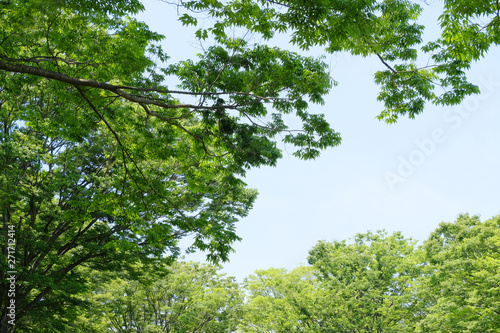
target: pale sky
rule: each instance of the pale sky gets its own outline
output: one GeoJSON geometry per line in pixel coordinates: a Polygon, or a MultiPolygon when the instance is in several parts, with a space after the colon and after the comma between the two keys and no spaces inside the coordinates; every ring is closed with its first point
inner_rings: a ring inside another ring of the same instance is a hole
{"type": "MultiPolygon", "coordinates": [[[[237,233],[244,240],[234,245],[235,252],[224,266],[223,271],[241,281],[257,269],[276,267],[293,268],[307,262],[308,251],[320,240],[343,240],[368,230],[401,231],[407,237],[422,241],[443,221],[453,222],[459,213],[479,214],[483,220],[500,214],[500,113],[497,108],[500,103],[500,49],[491,50],[484,60],[474,65],[469,75],[472,81],[480,86],[482,94],[467,98],[461,105],[454,107],[437,107],[430,105],[415,119],[400,119],[396,124],[388,125],[375,119],[384,106],[375,100],[379,89],[373,82],[373,73],[384,68],[378,59],[354,57],[347,55],[326,55],[325,61],[330,64],[333,78],[340,83],[326,98],[326,105],[311,107],[311,112],[324,114],[334,129],[342,134],[342,146],[329,149],[314,161],[301,161],[291,155],[292,147],[280,144],[284,157],[275,168],[265,167],[249,171],[245,180],[250,188],[257,188],[259,196],[249,216],[238,222],[237,233]]],[[[166,36],[163,46],[174,62],[193,56],[200,51],[192,34],[195,29],[183,27],[177,22],[176,8],[161,1],[144,1],[147,11],[137,16],[154,30],[166,36]]],[[[438,4],[425,7],[425,22],[429,36],[435,36],[438,31],[435,27],[441,9],[438,4]]],[[[203,261],[204,254],[192,254],[186,260],[203,261]]],[[[286,48],[287,39],[281,38],[272,42],[286,48]]],[[[321,49],[317,48],[306,54],[319,56],[323,54],[321,49]]]]}

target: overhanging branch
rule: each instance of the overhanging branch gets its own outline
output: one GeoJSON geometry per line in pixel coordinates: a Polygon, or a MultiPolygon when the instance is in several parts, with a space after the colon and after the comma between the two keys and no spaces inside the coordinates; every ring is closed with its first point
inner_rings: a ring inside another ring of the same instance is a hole
{"type": "Polygon", "coordinates": [[[231,105],[210,106],[187,104],[169,104],[161,101],[161,99],[134,95],[126,92],[125,90],[129,90],[145,92],[154,92],[164,94],[178,94],[198,96],[203,95],[237,95],[250,96],[260,100],[268,101],[289,100],[285,98],[259,96],[246,92],[191,92],[172,90],[116,85],[87,79],[83,79],[72,77],[66,74],[37,67],[23,64],[14,64],[0,60],[0,69],[9,72],[27,74],[67,83],[74,86],[83,87],[89,87],[109,91],[131,102],[149,105],[155,105],[165,109],[176,109],[183,108],[205,110],[213,110],[223,108],[235,108],[231,105]]]}

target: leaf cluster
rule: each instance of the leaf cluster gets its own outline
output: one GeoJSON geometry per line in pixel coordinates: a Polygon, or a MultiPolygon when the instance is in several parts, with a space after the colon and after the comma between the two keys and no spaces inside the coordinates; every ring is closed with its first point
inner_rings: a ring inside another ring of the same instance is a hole
{"type": "Polygon", "coordinates": [[[498,4],[494,1],[444,1],[444,11],[440,19],[441,37],[434,41],[423,41],[425,27],[418,22],[423,9],[420,5],[407,0],[357,1],[316,0],[312,1],[292,0],[273,1],[267,0],[241,0],[225,2],[219,1],[198,0],[194,1],[179,1],[178,5],[189,10],[180,19],[186,25],[197,25],[197,12],[204,12],[216,20],[213,27],[199,30],[198,36],[205,39],[211,34],[221,42],[228,38],[228,30],[237,27],[261,34],[264,39],[270,39],[277,33],[287,33],[291,42],[303,49],[321,45],[328,53],[344,52],[365,57],[373,56],[379,59],[384,68],[374,74],[375,83],[382,87],[377,99],[384,104],[384,109],[376,118],[393,124],[401,115],[413,118],[424,110],[426,104],[453,105],[460,103],[466,96],[479,93],[478,87],[467,80],[467,72],[472,62],[482,58],[491,45],[499,44],[498,4]]]}
{"type": "Polygon", "coordinates": [[[311,249],[309,256],[310,266],[300,266],[290,271],[274,268],[258,270],[239,285],[231,278],[218,273],[219,266],[180,262],[164,265],[162,270],[143,264],[135,266],[140,275],[132,276],[119,271],[110,273],[83,268],[79,269],[80,276],[88,280],[89,290],[78,297],[82,305],[67,325],[75,332],[104,332],[108,331],[129,332],[329,332],[494,332],[498,329],[499,293],[499,276],[498,272],[500,225],[498,216],[483,222],[477,217],[464,214],[452,223],[442,223],[420,247],[397,232],[390,235],[383,231],[358,234],[348,241],[320,242],[311,249]]]}

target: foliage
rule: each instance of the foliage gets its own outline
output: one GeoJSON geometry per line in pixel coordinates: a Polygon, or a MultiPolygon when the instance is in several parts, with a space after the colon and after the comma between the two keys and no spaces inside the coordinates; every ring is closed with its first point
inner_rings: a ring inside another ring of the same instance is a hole
{"type": "MultiPolygon", "coordinates": [[[[443,31],[439,39],[424,44],[418,18],[422,7],[406,0],[359,1],[245,0],[195,0],[178,3],[190,11],[181,17],[184,24],[197,24],[196,11],[207,11],[215,21],[213,27],[197,30],[198,39],[207,39],[211,33],[216,41],[195,59],[167,65],[168,56],[158,44],[164,38],[130,16],[143,9],[139,0],[98,1],[66,0],[13,0],[0,2],[0,147],[0,208],[5,241],[8,227],[16,230],[15,258],[17,275],[16,296],[18,330],[31,330],[44,321],[48,330],[63,331],[77,314],[72,311],[83,301],[76,296],[89,288],[82,269],[134,272],[139,263],[163,268],[158,262],[165,254],[170,261],[179,255],[178,240],[192,234],[193,243],[189,250],[207,250],[209,261],[226,261],[233,242],[239,239],[235,232],[235,222],[250,210],[257,192],[246,189],[241,178],[249,168],[275,164],[282,155],[275,142],[278,136],[298,149],[293,154],[304,159],[316,158],[322,149],[340,144],[340,137],[322,116],[308,113],[310,103],[320,104],[334,83],[321,59],[307,58],[286,50],[260,45],[251,45],[241,39],[228,37],[227,29],[245,28],[268,39],[277,33],[290,33],[292,42],[305,49],[321,44],[329,52],[346,51],[356,55],[378,57],[386,69],[375,74],[375,82],[381,85],[380,99],[386,107],[378,118],[394,123],[402,115],[413,117],[421,112],[427,102],[449,105],[458,103],[467,95],[478,92],[478,88],[467,81],[466,70],[499,40],[497,2],[445,1],[441,24],[443,31]],[[180,91],[169,89],[164,82],[171,75],[181,81],[180,91]],[[419,51],[430,54],[433,64],[417,66],[419,51]],[[289,128],[283,116],[293,114],[300,122],[300,128],[289,128]],[[445,93],[436,94],[437,86],[444,87],[445,93]]],[[[397,279],[381,274],[378,287],[395,284],[394,294],[381,294],[374,289],[364,294],[373,296],[383,310],[387,298],[399,305],[387,310],[390,323],[415,300],[397,295],[397,288],[404,289],[413,273],[387,260],[397,279]]],[[[2,329],[6,327],[7,248],[3,246],[0,262],[2,329]]],[[[346,273],[346,268],[313,256],[314,262],[346,273]]],[[[376,248],[360,244],[354,262],[376,248]]],[[[397,242],[395,253],[407,253],[402,239],[397,242]]],[[[350,246],[336,244],[329,251],[349,251],[350,246]]],[[[367,327],[383,323],[365,318],[362,323],[367,327]]],[[[374,273],[358,267],[365,280],[374,273]]],[[[348,285],[348,293],[364,286],[348,285]]],[[[323,275],[332,289],[337,283],[323,275]]],[[[380,318],[379,308],[373,307],[376,318],[380,318]]],[[[368,242],[378,244],[370,234],[368,242]]]]}
{"type": "Polygon", "coordinates": [[[175,262],[166,275],[141,264],[135,268],[143,272],[140,282],[119,272],[98,272],[80,268],[79,273],[88,281],[89,291],[80,298],[83,310],[69,326],[69,332],[137,332],[194,332],[198,331],[209,332],[495,332],[498,328],[499,286],[498,266],[499,244],[499,216],[481,223],[476,216],[460,215],[455,223],[442,223],[419,249],[412,240],[403,238],[399,232],[388,236],[385,232],[358,234],[350,241],[320,242],[311,250],[309,259],[314,266],[300,266],[291,271],[273,268],[257,271],[241,285],[217,273],[217,266],[175,262]]]}
{"type": "Polygon", "coordinates": [[[498,7],[497,1],[444,0],[444,12],[440,18],[442,34],[437,40],[423,41],[424,26],[418,23],[423,7],[413,1],[403,0],[380,0],[352,1],[318,0],[307,1],[299,0],[236,0],[230,1],[204,0],[177,1],[177,5],[187,10],[181,19],[185,25],[197,25],[197,12],[205,12],[216,19],[216,23],[211,27],[199,30],[198,37],[207,38],[211,32],[218,40],[227,40],[227,29],[239,27],[261,34],[268,40],[278,33],[287,33],[291,42],[304,49],[321,46],[331,53],[342,51],[355,55],[378,57],[384,69],[375,73],[375,82],[381,87],[378,100],[383,102],[385,108],[377,118],[393,124],[401,115],[413,118],[424,110],[425,105],[429,102],[440,105],[454,105],[460,103],[466,95],[479,93],[478,87],[467,81],[466,73],[472,62],[483,57],[491,45],[498,45],[500,38],[498,7]]]}
{"type": "MultiPolygon", "coordinates": [[[[321,149],[338,144],[341,140],[321,115],[307,113],[308,102],[320,103],[332,84],[323,62],[275,48],[247,45],[243,40],[234,40],[211,47],[196,62],[188,60],[166,67],[168,57],[157,44],[163,37],[129,16],[143,8],[136,0],[109,1],[25,0],[0,4],[0,118],[2,122],[0,166],[0,210],[4,232],[9,226],[16,229],[16,321],[18,329],[30,330],[44,322],[49,330],[62,331],[71,319],[72,309],[81,304],[77,295],[89,287],[78,269],[81,265],[96,270],[133,271],[137,261],[149,265],[159,260],[169,261],[179,255],[178,240],[190,235],[194,241],[188,251],[204,250],[212,262],[227,260],[233,242],[239,239],[235,232],[235,222],[247,214],[256,196],[256,191],[247,189],[241,178],[249,167],[275,164],[281,154],[273,138],[282,133],[285,140],[297,146],[296,156],[314,159],[321,149]],[[281,115],[295,113],[304,126],[297,131],[289,130],[281,115]],[[182,83],[183,91],[169,90],[163,83],[166,75],[177,75],[182,83]],[[179,101],[187,95],[198,99],[192,103],[179,101]]],[[[1,295],[2,325],[5,329],[7,301],[6,248],[2,247],[1,295]]]]}
{"type": "Polygon", "coordinates": [[[302,266],[290,272],[280,269],[258,270],[246,280],[245,287],[249,296],[240,330],[244,332],[496,332],[499,326],[500,277],[498,273],[500,248],[499,240],[500,216],[481,222],[477,216],[460,215],[454,223],[442,223],[418,249],[414,242],[403,238],[399,232],[389,236],[384,232],[359,234],[351,241],[320,242],[310,252],[309,260],[313,267],[302,266]]]}
{"type": "Polygon", "coordinates": [[[92,306],[76,323],[74,328],[75,332],[205,332],[213,333],[234,332],[241,315],[241,308],[243,300],[242,291],[238,289],[238,285],[234,280],[219,273],[217,266],[192,263],[176,262],[170,267],[167,276],[151,281],[151,277],[142,282],[117,277],[109,279],[101,276],[101,280],[94,281],[93,285],[97,288],[86,295],[92,306]]]}
{"type": "Polygon", "coordinates": [[[388,236],[383,231],[375,234],[369,232],[365,234],[358,234],[353,240],[353,244],[349,244],[344,241],[331,243],[323,242],[318,243],[310,252],[309,261],[319,271],[318,276],[321,281],[321,286],[325,288],[330,297],[324,299],[322,306],[323,310],[321,316],[322,331],[335,332],[393,332],[410,331],[416,316],[420,303],[412,287],[414,279],[418,277],[420,272],[413,241],[405,239],[399,232],[388,236]]]}
{"type": "Polygon", "coordinates": [[[321,296],[321,289],[311,267],[301,266],[290,272],[280,269],[259,270],[245,280],[244,287],[248,294],[248,299],[244,307],[244,318],[240,326],[240,332],[315,332],[315,328],[321,324],[316,316],[318,309],[318,300],[321,296]]]}
{"type": "Polygon", "coordinates": [[[419,288],[423,299],[428,303],[426,307],[427,314],[418,327],[420,332],[496,332],[500,326],[500,274],[498,270],[500,266],[500,215],[481,223],[478,216],[459,215],[456,223],[441,223],[424,244],[425,254],[425,259],[428,263],[428,273],[422,277],[419,288]]]}
{"type": "MultiPolygon", "coordinates": [[[[306,58],[285,50],[257,45],[253,46],[240,39],[230,39],[209,48],[201,54],[198,62],[188,60],[166,67],[167,54],[156,44],[164,37],[149,30],[147,25],[124,15],[134,13],[141,5],[136,1],[127,1],[130,7],[124,6],[117,12],[108,8],[107,1],[93,2],[79,2],[55,0],[45,1],[31,0],[10,3],[1,11],[3,35],[0,52],[0,70],[27,76],[36,82],[47,79],[56,81],[67,90],[68,98],[84,94],[89,107],[106,119],[106,106],[115,101],[121,101],[146,117],[157,118],[184,131],[191,136],[191,142],[213,158],[223,159],[229,155],[233,160],[234,172],[244,173],[244,167],[266,164],[274,165],[281,155],[272,138],[282,132],[286,141],[299,147],[296,155],[302,158],[315,158],[320,149],[339,144],[339,136],[320,115],[310,115],[307,111],[308,102],[321,103],[332,84],[324,63],[316,59],[306,58]],[[280,116],[292,112],[302,121],[304,128],[291,131],[280,116]],[[169,90],[164,84],[164,79],[169,75],[177,76],[182,82],[183,91],[169,90]],[[202,120],[198,128],[187,128],[182,121],[191,118],[202,120]],[[222,151],[216,152],[208,148],[213,143],[222,151]],[[196,102],[178,101],[179,97],[196,102]]],[[[112,128],[120,134],[120,128],[112,128]]]]}
{"type": "MultiPolygon", "coordinates": [[[[58,109],[78,110],[82,105],[68,103],[53,96],[40,93],[38,98],[24,101],[19,109],[7,102],[2,106],[2,151],[0,167],[3,223],[5,227],[13,226],[16,234],[17,306],[17,326],[23,327],[22,317],[29,314],[29,327],[52,316],[68,317],[68,306],[80,304],[74,295],[85,289],[85,283],[76,267],[83,265],[98,270],[133,270],[132,264],[140,261],[146,264],[160,260],[168,261],[179,255],[178,241],[189,234],[193,236],[193,249],[207,250],[213,261],[225,259],[231,249],[231,243],[238,239],[234,224],[238,218],[247,214],[256,195],[255,191],[245,189],[244,183],[222,169],[218,163],[204,159],[202,154],[189,144],[185,133],[156,119],[147,119],[137,116],[126,106],[109,108],[108,124],[119,125],[125,132],[120,137],[120,144],[99,119],[88,117],[81,119],[79,112],[59,115],[58,109]],[[61,131],[59,126],[69,119],[81,123],[79,128],[61,131]]],[[[8,298],[3,288],[2,300],[4,307],[8,298]]],[[[2,269],[7,264],[7,260],[2,260],[2,269]]],[[[6,233],[0,237],[6,240],[6,233]]]]}
{"type": "Polygon", "coordinates": [[[398,232],[390,236],[382,232],[374,234],[369,232],[356,236],[351,244],[344,242],[320,242],[310,252],[309,261],[313,266],[302,266],[290,272],[280,269],[260,270],[246,280],[245,287],[249,294],[248,301],[245,305],[245,318],[241,325],[241,332],[413,332],[416,323],[420,320],[423,303],[419,300],[413,283],[421,274],[419,251],[414,246],[415,242],[403,238],[398,232]]]}

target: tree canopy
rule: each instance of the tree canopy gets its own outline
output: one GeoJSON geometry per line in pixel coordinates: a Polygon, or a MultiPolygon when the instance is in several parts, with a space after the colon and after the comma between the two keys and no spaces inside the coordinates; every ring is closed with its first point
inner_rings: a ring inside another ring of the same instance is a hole
{"type": "Polygon", "coordinates": [[[415,242],[404,238],[399,232],[389,236],[382,232],[374,233],[369,232],[365,234],[359,234],[354,237],[352,244],[348,244],[344,241],[331,243],[323,242],[318,243],[310,252],[308,260],[316,268],[323,287],[331,296],[324,299],[322,303],[323,311],[320,325],[324,331],[341,332],[391,332],[412,331],[413,322],[416,318],[421,304],[412,287],[413,281],[421,274],[416,250],[414,246],[415,242]]]}
{"type": "Polygon", "coordinates": [[[499,215],[482,223],[477,216],[459,215],[455,222],[442,223],[421,246],[416,246],[415,241],[405,238],[398,232],[391,234],[382,231],[359,234],[348,240],[317,243],[309,253],[310,266],[302,265],[290,271],[278,267],[258,270],[239,285],[231,278],[218,273],[215,265],[175,262],[166,274],[159,276],[153,271],[139,282],[120,273],[81,272],[91,281],[89,291],[80,295],[80,301],[92,304],[88,309],[82,307],[69,323],[69,332],[330,332],[492,332],[498,331],[500,289],[498,269],[500,228],[499,215]]]}
{"type": "MultiPolygon", "coordinates": [[[[153,275],[139,282],[116,273],[112,276],[100,275],[92,284],[92,291],[82,295],[83,299],[91,303],[91,307],[75,321],[70,331],[77,332],[207,332],[215,333],[234,332],[242,314],[243,292],[233,278],[225,276],[217,272],[218,268],[214,265],[180,262],[175,262],[168,269],[168,273],[162,277],[153,275]]],[[[95,275],[97,272],[87,272],[86,275],[95,275]]]]}
{"type": "Polygon", "coordinates": [[[237,0],[231,1],[195,0],[189,1],[179,0],[175,3],[187,11],[181,18],[184,24],[197,24],[198,12],[206,12],[217,21],[212,27],[200,29],[197,34],[203,39],[213,34],[218,41],[225,41],[228,37],[228,29],[242,27],[269,39],[278,33],[286,33],[290,38],[290,42],[304,49],[320,45],[329,53],[344,51],[354,55],[378,57],[383,69],[375,73],[374,80],[380,87],[378,98],[386,106],[377,118],[393,124],[401,115],[413,118],[424,110],[426,103],[441,105],[457,105],[468,95],[479,93],[478,87],[467,80],[466,74],[473,61],[480,60],[491,46],[498,45],[500,33],[498,14],[499,9],[496,1],[444,1],[444,11],[440,18],[441,35],[438,39],[425,41],[423,36],[425,27],[418,22],[424,6],[409,0],[381,0],[351,1],[317,0],[308,1],[296,0],[237,0]]]}
{"type": "MultiPolygon", "coordinates": [[[[100,270],[133,270],[133,263],[175,259],[181,252],[177,241],[189,235],[194,240],[188,251],[205,250],[212,262],[225,261],[236,239],[235,222],[249,212],[256,195],[256,191],[247,189],[241,178],[249,167],[275,164],[281,154],[273,138],[281,132],[285,141],[298,145],[297,156],[314,159],[321,149],[338,144],[339,138],[321,116],[307,113],[308,102],[320,103],[332,83],[321,61],[267,46],[249,47],[240,39],[211,47],[198,60],[166,65],[167,56],[157,44],[162,37],[129,16],[142,8],[138,1],[9,1],[0,5],[1,27],[0,57],[1,175],[1,209],[3,229],[11,228],[15,230],[16,311],[18,327],[35,327],[46,318],[63,318],[62,313],[79,302],[74,296],[87,287],[77,268],[83,266],[100,270]],[[303,121],[303,128],[295,132],[287,128],[280,115],[292,112],[303,121]],[[166,75],[178,75],[185,90],[172,92],[163,83],[166,75]],[[177,98],[187,95],[197,97],[196,103],[184,103],[177,98]],[[268,116],[268,106],[276,111],[268,116]]],[[[2,247],[2,327],[7,328],[7,250],[2,247]]],[[[4,232],[1,237],[7,245],[8,233],[4,232]]]]}
{"type": "Polygon", "coordinates": [[[241,332],[310,332],[315,327],[321,327],[321,316],[317,314],[323,305],[320,300],[327,294],[322,294],[322,289],[311,267],[301,266],[289,272],[283,269],[272,268],[265,270],[258,270],[252,275],[248,277],[243,285],[248,295],[248,299],[244,307],[245,311],[240,327],[241,332]]]}
{"type": "Polygon", "coordinates": [[[249,168],[276,164],[282,153],[277,147],[278,138],[295,147],[294,156],[314,160],[322,150],[340,144],[341,138],[321,114],[310,114],[309,105],[319,103],[335,84],[324,61],[263,44],[252,44],[242,38],[230,37],[229,30],[244,28],[268,40],[278,33],[287,33],[291,42],[305,49],[319,44],[328,52],[345,51],[355,55],[378,57],[383,67],[373,78],[380,87],[379,99],[386,106],[378,118],[391,123],[406,115],[412,118],[423,111],[426,103],[450,105],[459,103],[465,96],[478,92],[478,87],[467,81],[466,72],[472,62],[482,58],[490,46],[499,44],[499,10],[496,2],[445,1],[441,22],[442,36],[434,41],[422,41],[423,27],[417,22],[422,6],[405,0],[362,1],[242,0],[225,1],[209,0],[178,1],[174,4],[186,10],[179,19],[186,25],[196,25],[199,13],[208,14],[215,24],[198,30],[195,37],[214,42],[195,58],[170,64],[167,51],[158,46],[163,37],[132,17],[144,8],[140,1],[12,0],[0,2],[0,204],[2,235],[1,284],[1,327],[6,330],[9,279],[8,268],[16,270],[16,319],[20,329],[30,330],[51,317],[57,331],[66,324],[63,314],[82,301],[76,295],[89,289],[83,269],[137,273],[138,263],[163,270],[162,261],[173,261],[180,253],[179,240],[191,235],[193,241],[188,251],[205,250],[211,262],[225,261],[238,238],[234,224],[250,210],[257,194],[241,180],[249,168]],[[180,80],[180,87],[172,90],[165,83],[169,76],[180,80]],[[290,115],[299,120],[298,128],[291,127],[284,119],[290,115]],[[433,59],[431,64],[421,65],[422,54],[433,59]]]}
{"type": "Polygon", "coordinates": [[[465,214],[459,216],[455,223],[441,223],[437,229],[432,233],[424,245],[425,260],[428,264],[426,275],[422,276],[419,288],[421,292],[421,298],[427,302],[428,306],[427,314],[419,325],[419,331],[424,332],[496,332],[500,324],[500,274],[498,270],[500,266],[500,215],[481,223],[479,216],[472,216],[465,214]]]}

